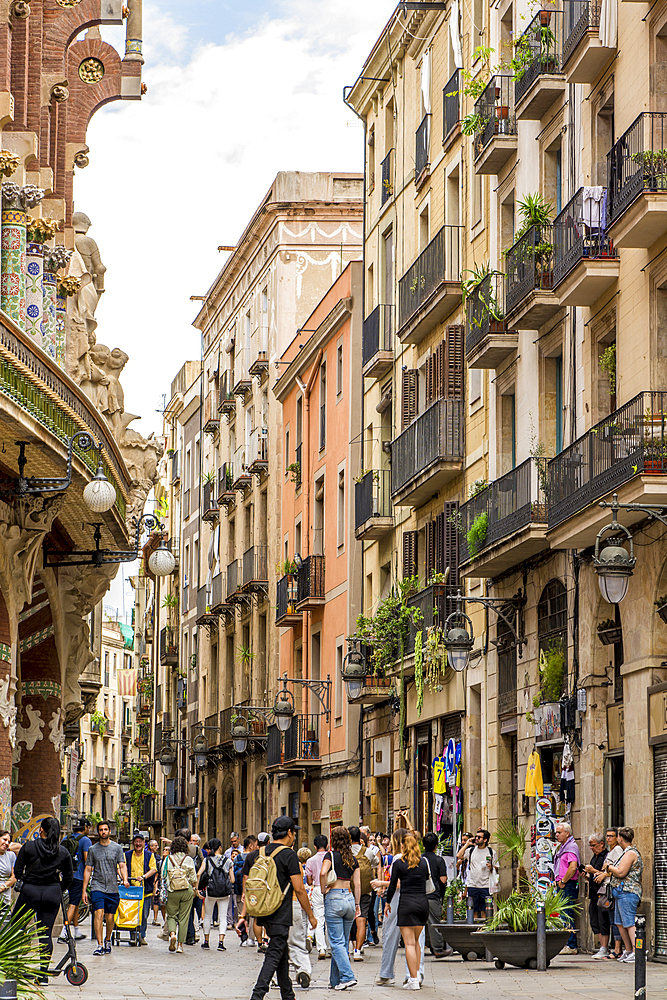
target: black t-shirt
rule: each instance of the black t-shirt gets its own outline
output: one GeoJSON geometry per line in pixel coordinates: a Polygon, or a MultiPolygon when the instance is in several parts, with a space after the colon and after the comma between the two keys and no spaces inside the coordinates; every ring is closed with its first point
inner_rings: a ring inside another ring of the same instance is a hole
{"type": "MultiPolygon", "coordinates": [[[[292,926],[292,907],[293,887],[291,883],[291,876],[301,874],[301,869],[296,852],[285,845],[272,842],[266,846],[265,851],[267,856],[273,855],[275,851],[282,847],[276,855],[275,860],[278,881],[282,890],[288,887],[281,905],[276,912],[267,917],[257,919],[257,924],[273,923],[288,926],[292,926]]],[[[247,856],[246,863],[250,859],[250,865],[246,873],[244,863],[244,871],[246,875],[259,853],[259,849],[247,856]]]]}
{"type": "Polygon", "coordinates": [[[402,897],[409,895],[415,895],[426,898],[425,885],[428,875],[428,870],[426,862],[422,856],[418,865],[410,868],[402,858],[393,863],[390,885],[386,897],[388,903],[390,903],[397,889],[397,883],[399,879],[401,883],[400,892],[402,897]]]}
{"type": "Polygon", "coordinates": [[[446,865],[443,858],[433,852],[424,852],[423,857],[427,859],[430,868],[431,876],[435,886],[435,892],[428,895],[428,899],[441,899],[444,897],[445,885],[440,881],[441,877],[447,877],[446,865]]]}
{"type": "MultiPolygon", "coordinates": [[[[589,864],[596,869],[597,872],[602,871],[604,862],[608,853],[606,847],[604,851],[592,856],[589,864]]],[[[589,895],[592,900],[597,900],[597,896],[601,883],[594,882],[594,875],[588,873],[587,877],[589,881],[590,890],[589,895]]]]}
{"type": "Polygon", "coordinates": [[[350,880],[355,870],[359,867],[358,863],[355,858],[353,867],[350,868],[344,864],[340,852],[335,850],[332,852],[327,852],[324,856],[324,860],[332,861],[332,853],[333,855],[333,861],[332,863],[338,879],[346,880],[350,880]]]}

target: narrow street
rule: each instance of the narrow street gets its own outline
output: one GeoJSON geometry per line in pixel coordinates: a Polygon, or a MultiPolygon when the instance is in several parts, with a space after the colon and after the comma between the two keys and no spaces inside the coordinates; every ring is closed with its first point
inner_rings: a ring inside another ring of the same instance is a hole
{"type": "MultiPolygon", "coordinates": [[[[239,948],[233,933],[226,936],[227,952],[203,951],[198,944],[184,950],[184,955],[170,954],[166,943],[156,939],[157,929],[149,926],[149,947],[137,950],[124,944],[106,958],[93,958],[91,942],[84,940],[77,952],[91,974],[84,988],[75,989],[59,978],[46,992],[49,997],[73,998],[79,996],[88,1000],[135,1000],[146,997],[156,1000],[201,1000],[206,997],[221,1000],[243,1000],[249,998],[261,963],[254,949],[239,948]]],[[[486,962],[465,963],[458,957],[437,962],[427,957],[425,969],[424,996],[436,998],[454,996],[463,1000],[508,1000],[515,997],[532,1000],[570,996],[585,1000],[632,1000],[634,993],[634,967],[610,962],[593,961],[590,956],[557,957],[546,974],[510,968],[500,971],[486,962]]],[[[370,995],[376,1000],[398,996],[402,979],[403,952],[399,951],[396,986],[375,986],[382,952],[380,947],[367,949],[364,962],[353,965],[359,984],[350,994],[362,998],[370,995]]],[[[664,995],[667,984],[667,967],[650,962],[647,967],[647,998],[653,1000],[664,995]]],[[[329,961],[314,961],[312,985],[307,992],[295,985],[295,995],[328,993],[329,961]]],[[[279,990],[271,990],[267,1000],[280,998],[279,990]]],[[[59,958],[63,947],[57,944],[54,955],[59,958]]]]}

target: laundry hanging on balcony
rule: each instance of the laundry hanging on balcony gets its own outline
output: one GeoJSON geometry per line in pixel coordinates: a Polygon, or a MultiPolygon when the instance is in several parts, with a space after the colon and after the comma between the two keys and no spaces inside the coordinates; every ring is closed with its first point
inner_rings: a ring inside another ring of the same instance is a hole
{"type": "Polygon", "coordinates": [[[584,186],[582,194],[582,221],[591,229],[600,230],[604,230],[606,220],[604,210],[605,205],[604,198],[606,189],[601,186],[584,186]]]}
{"type": "Polygon", "coordinates": [[[423,54],[421,68],[421,88],[424,111],[425,115],[431,113],[430,81],[431,49],[426,49],[423,54]]]}
{"type": "Polygon", "coordinates": [[[559,797],[560,801],[566,803],[566,811],[568,815],[575,800],[575,775],[572,749],[568,738],[566,740],[564,746],[562,757],[559,797]]]}
{"type": "Polygon", "coordinates": [[[603,47],[615,49],[617,46],[617,4],[618,0],[602,0],[600,13],[599,32],[599,39],[603,47]]]}
{"type": "Polygon", "coordinates": [[[449,25],[450,27],[450,36],[455,68],[459,69],[463,68],[463,63],[461,41],[459,31],[459,0],[453,0],[451,5],[449,25]]]}

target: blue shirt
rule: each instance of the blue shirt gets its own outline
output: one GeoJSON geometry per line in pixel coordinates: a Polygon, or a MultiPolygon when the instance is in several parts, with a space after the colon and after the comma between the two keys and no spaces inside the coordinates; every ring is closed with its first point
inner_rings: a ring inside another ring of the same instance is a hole
{"type": "Polygon", "coordinates": [[[77,864],[73,877],[77,880],[83,881],[85,864],[84,859],[84,854],[89,851],[92,844],[91,839],[85,835],[81,835],[79,838],[79,845],[76,856],[77,864]]]}

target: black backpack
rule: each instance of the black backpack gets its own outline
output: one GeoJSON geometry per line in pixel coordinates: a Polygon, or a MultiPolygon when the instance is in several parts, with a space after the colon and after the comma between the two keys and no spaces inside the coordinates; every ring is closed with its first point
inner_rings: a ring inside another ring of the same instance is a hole
{"type": "Polygon", "coordinates": [[[74,869],[78,868],[79,861],[78,854],[82,833],[78,837],[74,834],[69,834],[62,842],[62,846],[66,848],[71,856],[74,869]]]}
{"type": "Polygon", "coordinates": [[[224,869],[224,863],[219,865],[215,864],[211,858],[207,858],[206,861],[205,875],[206,889],[209,896],[220,898],[231,895],[233,891],[233,886],[228,874],[224,869]]]}

